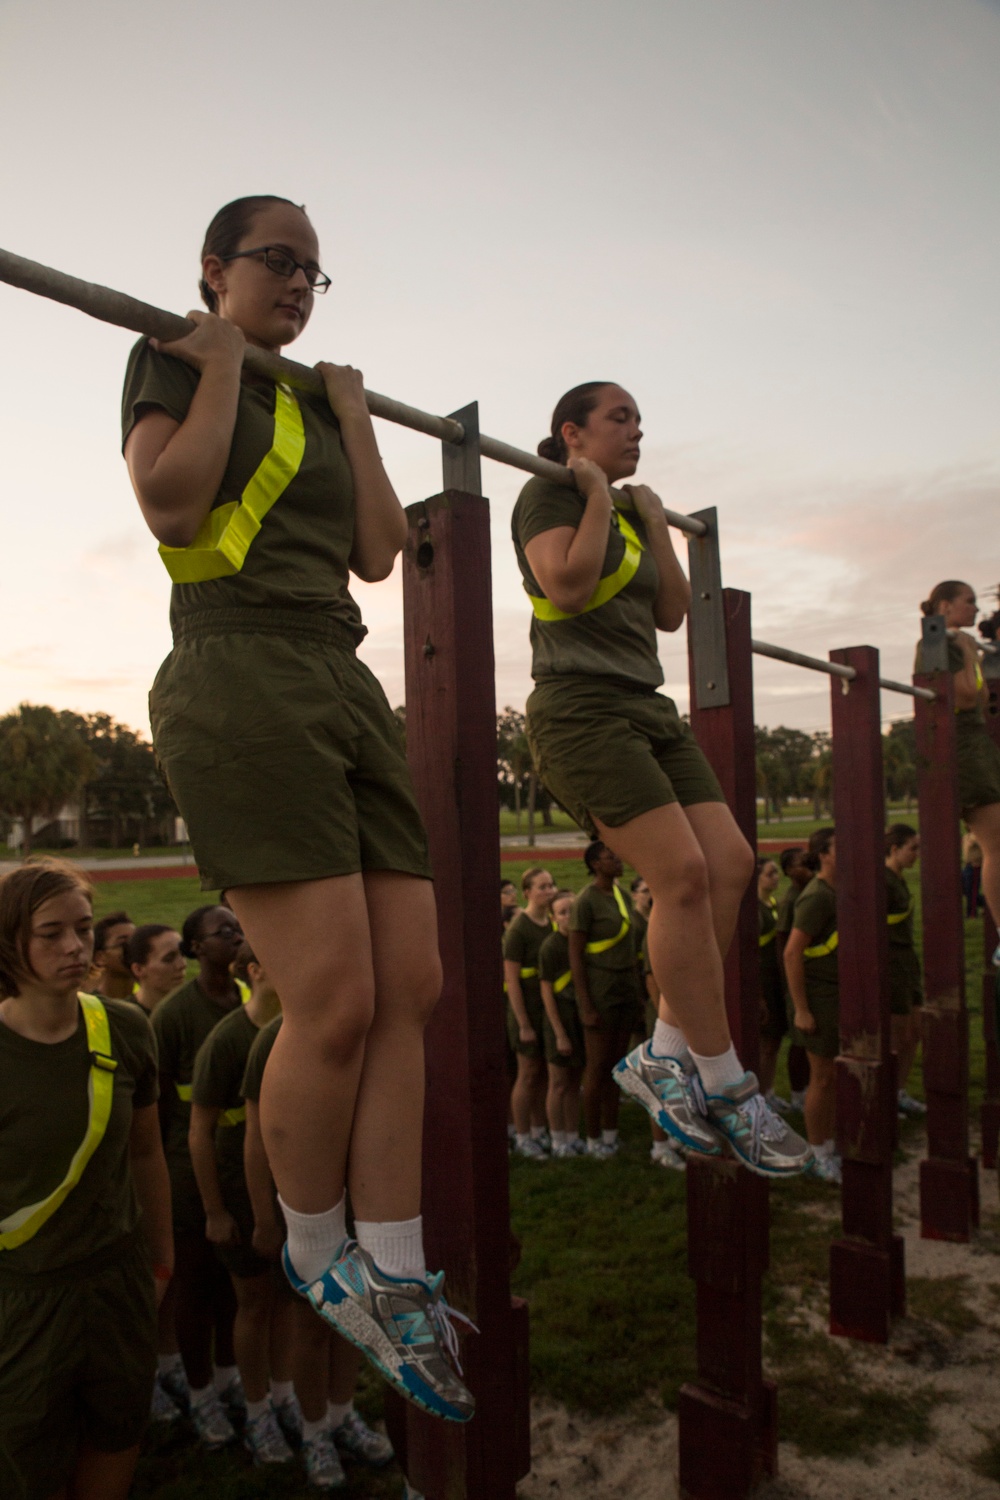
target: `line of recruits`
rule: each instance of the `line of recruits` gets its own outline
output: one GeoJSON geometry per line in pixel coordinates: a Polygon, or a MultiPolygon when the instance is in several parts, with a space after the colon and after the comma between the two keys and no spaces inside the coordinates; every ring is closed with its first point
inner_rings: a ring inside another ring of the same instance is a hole
{"type": "MultiPolygon", "coordinates": [[[[611,1067],[638,1035],[652,1036],[659,1000],[644,948],[652,896],[644,879],[635,877],[628,893],[618,884],[623,864],[597,840],[584,853],[590,880],[579,894],[557,888],[548,870],[532,867],[522,875],[523,910],[513,881],[503,881],[500,892],[509,1053],[512,1077],[510,1135],[513,1152],[532,1161],[581,1155],[606,1160],[618,1152],[618,1092],[611,1067]],[[579,1132],[582,1105],[585,1139],[579,1132]]],[[[835,1061],[839,1048],[835,830],[829,826],[813,833],[807,846],[784,849],[778,862],[764,856],[758,863],[760,1014],[760,1086],[771,1107],[785,1113],[801,1110],[814,1158],[808,1174],[838,1184],[842,1173],[835,1147],[835,1061]],[[773,1092],[777,1061],[786,1036],[791,1097],[787,1101],[773,1092]],[[776,894],[783,874],[789,882],[780,903],[776,894]]],[[[919,1117],[927,1111],[906,1089],[920,1041],[921,971],[913,933],[913,900],[904,875],[919,858],[919,836],[912,827],[898,822],[884,836],[893,1050],[896,1056],[900,1116],[919,1117]]],[[[652,1162],[683,1171],[684,1152],[653,1122],[652,1162]]]]}

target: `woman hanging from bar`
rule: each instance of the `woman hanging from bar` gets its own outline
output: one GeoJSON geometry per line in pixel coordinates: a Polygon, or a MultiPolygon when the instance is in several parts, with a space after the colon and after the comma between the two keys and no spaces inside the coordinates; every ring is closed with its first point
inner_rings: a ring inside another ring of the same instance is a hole
{"type": "Polygon", "coordinates": [[[236,200],[214,216],[201,253],[201,292],[209,312],[191,314],[196,331],[171,344],[141,341],[131,353],[123,399],[123,442],[133,488],[174,584],[171,605],[174,646],[152,686],[150,707],[155,747],[188,829],[206,888],[224,888],[249,942],[280,994],[285,1018],[264,1077],[260,1122],[289,1230],[283,1265],[291,1283],[334,1326],[356,1343],[403,1396],[447,1420],[469,1420],[473,1401],[450,1363],[457,1340],[438,1277],[426,1273],[420,1213],[424,1075],[423,1032],[442,982],[427,847],[395,722],[379,684],[354,655],[365,630],[348,586],[350,572],[369,583],[387,578],[406,538],[407,522],[379,457],[359,370],[320,363],[327,399],[302,396],[241,370],[245,344],[276,352],[300,335],[329,280],[320,269],[317,234],[302,208],[268,195],[236,200]],[[356,1240],[347,1238],[345,1184],[355,1217],[356,1240]]]}
{"type": "Polygon", "coordinates": [[[517,557],[534,612],[531,629],[535,686],[527,704],[527,731],[537,769],[552,794],[594,835],[645,878],[653,897],[646,950],[662,1002],[653,1038],[621,1059],[614,1072],[619,1086],[640,1100],[664,1131],[690,1150],[712,1155],[728,1148],[751,1169],[772,1177],[798,1173],[810,1159],[809,1147],[765,1104],[754,1075],[744,1070],[732,1045],[724,1004],[722,958],[731,943],[741,898],[754,870],[753,857],[727,806],[716,778],[672,701],[656,692],[663,679],[655,632],[679,630],[687,612],[691,591],[674,552],[662,503],[647,485],[613,487],[637,471],[641,420],[633,398],[617,383],[589,382],[562,396],[538,453],[573,470],[576,489],[535,477],[521,491],[511,525],[517,557]]]}
{"type": "MultiPolygon", "coordinates": [[[[950,579],[937,584],[920,607],[924,616],[942,615],[948,634],[948,665],[954,680],[958,790],[962,817],[982,849],[981,888],[993,921],[1000,923],[1000,750],[986,728],[985,709],[990,699],[980,664],[981,646],[969,632],[978,612],[975,592],[966,582],[950,579]]],[[[924,672],[922,644],[917,647],[915,673],[924,672]]],[[[1000,947],[993,962],[1000,961],[1000,947]]]]}

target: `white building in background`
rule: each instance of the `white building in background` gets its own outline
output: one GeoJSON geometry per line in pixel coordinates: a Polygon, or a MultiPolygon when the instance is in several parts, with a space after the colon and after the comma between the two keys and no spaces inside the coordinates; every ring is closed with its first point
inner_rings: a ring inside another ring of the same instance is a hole
{"type": "MultiPolygon", "coordinates": [[[[37,815],[32,819],[31,830],[33,840],[44,831],[47,836],[47,841],[60,840],[78,842],[80,835],[80,806],[78,802],[67,802],[54,818],[44,815],[37,815]]],[[[11,849],[19,849],[24,841],[24,823],[22,819],[14,819],[7,840],[7,847],[11,849]]]]}

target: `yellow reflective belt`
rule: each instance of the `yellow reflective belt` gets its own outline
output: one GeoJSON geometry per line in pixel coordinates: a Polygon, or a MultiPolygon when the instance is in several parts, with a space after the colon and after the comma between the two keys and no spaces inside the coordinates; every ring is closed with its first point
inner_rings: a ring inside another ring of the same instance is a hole
{"type": "Polygon", "coordinates": [[[538,967],[522,967],[519,971],[520,977],[523,979],[527,979],[537,977],[539,973],[538,967]]]}
{"type": "Polygon", "coordinates": [[[585,952],[594,954],[604,952],[615,946],[624,938],[631,928],[630,916],[623,896],[617,884],[613,884],[613,891],[622,919],[622,926],[616,936],[611,938],[587,943],[585,947],[585,952]]]}
{"type": "Polygon", "coordinates": [[[825,943],[804,949],[803,957],[807,958],[816,958],[829,955],[836,950],[838,946],[839,936],[836,930],[825,943]]]}
{"type": "Polygon", "coordinates": [[[111,1053],[111,1042],[106,1008],[98,997],[81,993],[78,998],[83,1013],[91,1062],[88,1084],[89,1111],[87,1129],[83,1140],[73,1156],[66,1174],[59,1186],[43,1200],[16,1211],[0,1222],[0,1250],[14,1249],[31,1239],[42,1225],[53,1215],[80,1180],[85,1168],[104,1136],[111,1113],[116,1062],[111,1053]]]}
{"type": "Polygon", "coordinates": [[[560,993],[565,990],[572,980],[572,970],[567,970],[553,981],[553,989],[556,994],[560,993]]]}
{"type": "Polygon", "coordinates": [[[201,582],[239,572],[268,512],[298,473],[305,452],[305,435],[301,411],[294,395],[288,388],[278,385],[275,390],[274,435],[272,446],[245,487],[239,502],[229,502],[210,511],[192,542],[187,547],[177,548],[161,545],[158,550],[172,580],[177,583],[201,582]]]}
{"type": "Polygon", "coordinates": [[[246,1116],[246,1110],[245,1106],[238,1107],[221,1111],[219,1117],[219,1124],[226,1126],[236,1126],[245,1122],[246,1116]]]}
{"type": "Polygon", "coordinates": [[[887,924],[891,926],[900,924],[905,921],[912,915],[914,908],[912,899],[906,910],[899,913],[892,913],[887,915],[887,924]]]}
{"type": "Polygon", "coordinates": [[[184,1102],[191,1102],[192,1096],[192,1084],[187,1084],[175,1083],[175,1089],[180,1100],[184,1102]]]}
{"type": "Polygon", "coordinates": [[[600,580],[593,594],[581,610],[573,612],[562,612],[546,597],[529,595],[535,616],[547,622],[563,621],[596,609],[606,603],[624,589],[634,576],[638,568],[643,548],[637,533],[621,512],[617,512],[619,530],[625,544],[625,550],[618,568],[611,574],[600,580]]]}
{"type": "Polygon", "coordinates": [[[771,929],[768,933],[759,936],[759,947],[763,948],[770,944],[776,938],[777,932],[777,927],[771,929]]]}

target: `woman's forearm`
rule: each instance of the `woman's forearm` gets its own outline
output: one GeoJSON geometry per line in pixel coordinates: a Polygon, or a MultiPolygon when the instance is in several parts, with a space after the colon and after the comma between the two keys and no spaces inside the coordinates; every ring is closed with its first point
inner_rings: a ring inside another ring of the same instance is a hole
{"type": "Polygon", "coordinates": [[[341,421],[341,437],[354,482],[355,512],[355,529],[350,561],[351,570],[365,582],[378,582],[389,576],[407,537],[408,525],[405,514],[382,463],[370,418],[366,411],[345,416],[341,421]]]}
{"type": "Polygon", "coordinates": [[[146,1109],[134,1113],[129,1155],[132,1179],[141,1214],[142,1231],[148,1244],[153,1264],[172,1270],[174,1262],[170,1181],[159,1133],[154,1104],[148,1107],[149,1119],[145,1119],[146,1109]]]}
{"type": "Polygon", "coordinates": [[[202,1106],[193,1105],[188,1140],[192,1166],[207,1217],[226,1212],[220,1184],[214,1139],[214,1134],[218,1111],[206,1109],[202,1106]]]}
{"type": "Polygon", "coordinates": [[[679,629],[687,614],[691,599],[691,588],[674,549],[669,527],[665,518],[661,521],[654,521],[646,526],[650,552],[656,564],[659,577],[659,584],[653,610],[656,627],[669,633],[679,629]]]}
{"type": "Polygon", "coordinates": [[[523,1028],[530,1026],[520,981],[519,965],[511,961],[505,961],[505,979],[507,987],[507,993],[511,1008],[519,1026],[523,1028]]]}

